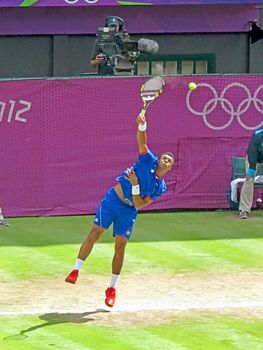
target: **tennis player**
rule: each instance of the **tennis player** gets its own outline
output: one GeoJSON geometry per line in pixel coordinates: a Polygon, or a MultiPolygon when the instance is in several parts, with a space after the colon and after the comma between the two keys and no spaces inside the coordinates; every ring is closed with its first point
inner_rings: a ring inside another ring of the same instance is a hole
{"type": "Polygon", "coordinates": [[[112,262],[112,274],[109,286],[106,290],[105,304],[110,307],[114,306],[116,295],[116,286],[123,265],[125,249],[127,243],[130,238],[136,218],[139,209],[149,205],[166,191],[167,187],[163,178],[166,173],[172,169],[174,162],[174,157],[172,153],[166,152],[159,158],[150,151],[147,146],[147,137],[146,133],[147,125],[145,117],[140,115],[135,119],[138,125],[137,136],[137,140],[139,152],[139,157],[135,164],[129,168],[116,178],[117,183],[114,187],[110,188],[98,207],[91,230],[86,239],[82,244],[72,272],[66,277],[65,281],[69,283],[76,283],[80,269],[83,263],[90,254],[95,242],[102,236],[103,232],[113,223],[113,235],[115,238],[115,250],[112,262]]]}

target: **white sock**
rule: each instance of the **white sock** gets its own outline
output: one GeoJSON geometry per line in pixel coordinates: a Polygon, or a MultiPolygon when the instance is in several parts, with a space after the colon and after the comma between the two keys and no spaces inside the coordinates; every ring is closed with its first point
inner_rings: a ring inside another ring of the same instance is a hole
{"type": "Polygon", "coordinates": [[[84,261],[78,258],[77,258],[73,269],[78,270],[80,270],[81,267],[84,262],[84,261]]]}
{"type": "Polygon", "coordinates": [[[119,275],[115,274],[112,274],[111,281],[109,287],[110,288],[116,288],[117,283],[118,281],[119,275]]]}

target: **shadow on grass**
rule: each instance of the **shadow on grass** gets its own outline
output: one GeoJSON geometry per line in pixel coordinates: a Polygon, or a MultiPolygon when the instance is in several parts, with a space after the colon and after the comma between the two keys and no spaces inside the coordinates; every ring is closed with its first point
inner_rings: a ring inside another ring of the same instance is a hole
{"type": "Polygon", "coordinates": [[[16,334],[5,337],[3,340],[21,340],[27,338],[31,332],[38,330],[38,329],[59,324],[68,323],[82,324],[94,321],[94,318],[88,316],[95,314],[102,313],[108,313],[111,311],[104,309],[98,309],[93,311],[80,313],[47,313],[39,316],[39,319],[46,321],[38,325],[32,326],[28,328],[23,330],[16,334]]]}
{"type": "MultiPolygon", "coordinates": [[[[197,211],[193,212],[188,211],[184,212],[175,212],[143,213],[139,214],[134,229],[130,242],[178,241],[197,240],[209,240],[251,238],[263,238],[262,224],[263,220],[263,211],[253,211],[248,220],[239,220],[237,212],[225,211],[197,211]]],[[[66,244],[81,244],[86,237],[92,225],[94,216],[89,216],[40,217],[26,218],[14,218],[9,219],[10,227],[6,227],[0,228],[0,246],[42,246],[66,244]]],[[[98,244],[113,242],[111,227],[104,234],[98,244]]]]}

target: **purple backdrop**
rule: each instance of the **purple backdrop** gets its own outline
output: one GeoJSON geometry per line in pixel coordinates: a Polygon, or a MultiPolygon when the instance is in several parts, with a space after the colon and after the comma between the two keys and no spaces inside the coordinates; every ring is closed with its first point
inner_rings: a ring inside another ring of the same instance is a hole
{"type": "MultiPolygon", "coordinates": [[[[69,6],[73,7],[80,6],[106,6],[113,5],[117,6],[124,5],[128,5],[126,1],[110,0],[0,0],[0,7],[16,7],[20,6],[24,7],[33,6],[53,7],[60,6],[69,6]]],[[[130,1],[130,3],[148,5],[165,5],[188,4],[206,4],[237,3],[242,3],[244,4],[253,3],[257,4],[261,2],[261,0],[137,0],[133,1],[130,1]]]]}
{"type": "MultiPolygon", "coordinates": [[[[0,179],[1,205],[6,216],[54,215],[93,213],[99,201],[109,186],[115,184],[115,177],[134,162],[137,156],[135,117],[141,108],[139,89],[144,78],[94,78],[77,79],[1,81],[0,86],[1,93],[0,110],[0,154],[1,158],[0,179]]],[[[158,154],[170,149],[176,156],[176,165],[173,171],[167,176],[168,192],[148,209],[180,208],[224,208],[228,206],[226,199],[226,191],[230,183],[232,156],[244,156],[249,138],[255,128],[263,125],[263,84],[262,76],[227,76],[165,77],[166,85],[163,93],[148,109],[148,143],[150,148],[158,154]],[[194,79],[199,86],[196,91],[188,91],[187,84],[194,79]]]]}
{"type": "Polygon", "coordinates": [[[117,15],[124,18],[128,32],[141,34],[146,33],[197,33],[244,32],[248,32],[250,19],[259,21],[259,7],[252,4],[231,5],[201,5],[153,6],[118,6],[98,6],[76,7],[57,7],[1,8],[0,35],[11,35],[80,34],[95,34],[98,27],[104,26],[104,19],[111,15],[117,15]]]}

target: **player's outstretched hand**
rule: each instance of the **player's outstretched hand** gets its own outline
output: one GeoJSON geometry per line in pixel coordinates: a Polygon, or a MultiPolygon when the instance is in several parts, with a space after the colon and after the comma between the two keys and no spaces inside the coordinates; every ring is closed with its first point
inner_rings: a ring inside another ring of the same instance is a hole
{"type": "Polygon", "coordinates": [[[146,120],[145,115],[143,115],[139,114],[136,119],[137,124],[145,124],[146,120]]]}

